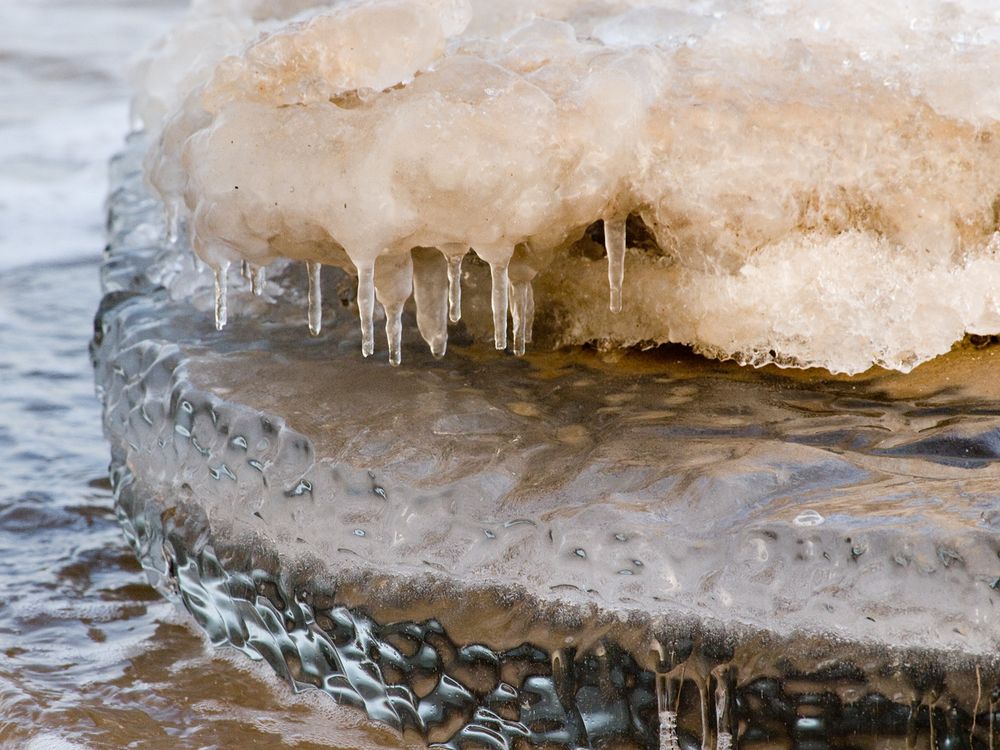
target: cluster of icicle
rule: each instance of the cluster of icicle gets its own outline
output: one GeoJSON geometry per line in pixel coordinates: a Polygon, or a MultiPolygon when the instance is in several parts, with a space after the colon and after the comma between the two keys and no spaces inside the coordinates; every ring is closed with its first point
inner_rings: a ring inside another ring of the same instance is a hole
{"type": "Polygon", "coordinates": [[[1000,331],[998,239],[1000,170],[1000,87],[984,85],[986,71],[1000,72],[1000,14],[983,2],[946,3],[924,0],[860,15],[848,0],[790,2],[574,0],[360,0],[311,6],[301,0],[233,0],[224,4],[203,2],[140,71],[146,93],[135,109],[156,141],[147,158],[147,176],[167,207],[172,234],[186,217],[193,249],[217,273],[217,326],[225,325],[228,269],[243,264],[259,292],[265,266],[280,257],[309,264],[310,330],[319,332],[319,273],[324,263],[356,272],[363,354],[374,352],[375,300],[384,307],[390,362],[399,363],[403,305],[414,296],[419,330],[436,356],[445,352],[448,324],[460,317],[461,259],[471,250],[490,266],[495,345],[506,349],[511,316],[515,354],[531,341],[535,291],[545,290],[539,308],[566,320],[562,344],[597,340],[621,344],[679,341],[716,356],[854,372],[876,363],[904,370],[946,349],[965,332],[1000,331]],[[602,220],[610,298],[598,306],[592,265],[573,249],[602,220]],[[657,245],[654,254],[627,247],[626,219],[638,215],[657,245]],[[936,290],[949,297],[929,303],[910,290],[936,290]],[[622,315],[627,254],[631,268],[622,315]]]}

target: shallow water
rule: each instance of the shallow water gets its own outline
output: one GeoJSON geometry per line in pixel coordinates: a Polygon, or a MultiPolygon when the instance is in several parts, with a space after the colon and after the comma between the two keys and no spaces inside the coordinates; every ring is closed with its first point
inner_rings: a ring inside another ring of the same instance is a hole
{"type": "Polygon", "coordinates": [[[7,272],[0,281],[0,482],[0,747],[60,748],[349,747],[395,745],[393,736],[371,726],[356,712],[338,708],[323,696],[295,698],[266,672],[249,671],[210,648],[179,611],[150,588],[119,528],[106,475],[108,448],[100,432],[100,418],[87,351],[92,312],[98,303],[97,260],[90,259],[56,265],[26,267],[7,272]]]}
{"type": "Polygon", "coordinates": [[[129,58],[183,6],[178,0],[22,0],[0,4],[0,284],[0,748],[109,748],[354,747],[396,744],[390,736],[324,700],[295,699],[266,672],[250,672],[209,648],[185,615],[150,588],[119,528],[107,479],[109,451],[103,436],[87,348],[98,298],[98,253],[103,243],[107,159],[120,145],[127,123],[127,88],[123,78],[129,58]]]}

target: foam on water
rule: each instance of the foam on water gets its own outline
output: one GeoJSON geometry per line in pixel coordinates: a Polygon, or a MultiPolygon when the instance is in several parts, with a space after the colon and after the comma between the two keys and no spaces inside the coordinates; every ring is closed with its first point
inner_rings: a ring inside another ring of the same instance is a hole
{"type": "MultiPolygon", "coordinates": [[[[513,316],[514,353],[523,353],[537,315],[549,345],[687,343],[702,353],[756,365],[821,366],[836,372],[859,372],[875,364],[904,371],[947,350],[965,335],[1000,332],[998,209],[1000,202],[1000,95],[992,82],[1000,72],[1000,12],[984,1],[880,4],[860,14],[854,2],[625,1],[488,3],[483,0],[370,0],[324,6],[282,26],[275,21],[303,11],[303,2],[269,3],[267,11],[203,4],[239,31],[204,50],[196,16],[171,37],[171,47],[145,67],[160,72],[156,97],[141,92],[139,108],[154,134],[164,128],[147,161],[148,177],[172,212],[188,212],[194,252],[218,270],[241,259],[262,267],[280,258],[340,266],[358,274],[365,353],[372,351],[374,301],[390,285],[393,311],[407,290],[413,248],[436,248],[454,263],[470,248],[492,269],[492,334],[498,349],[509,346],[508,321],[513,316]]],[[[457,318],[458,276],[451,265],[422,273],[442,276],[416,297],[426,322],[443,303],[446,277],[451,320],[457,318]]],[[[448,328],[426,324],[419,330],[438,351],[448,328]]],[[[394,352],[399,329],[391,324],[386,334],[394,352]]]]}

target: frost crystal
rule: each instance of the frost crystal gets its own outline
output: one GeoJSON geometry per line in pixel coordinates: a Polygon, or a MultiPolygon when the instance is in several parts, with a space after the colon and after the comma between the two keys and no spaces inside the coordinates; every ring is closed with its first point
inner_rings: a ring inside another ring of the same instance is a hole
{"type": "MultiPolygon", "coordinates": [[[[446,349],[448,322],[460,319],[461,259],[470,248],[490,268],[492,330],[497,348],[524,352],[537,319],[553,344],[645,345],[673,340],[709,355],[756,365],[813,366],[854,373],[876,364],[904,371],[946,350],[966,333],[1000,332],[1000,126],[1000,10],[981,0],[865,4],[864,13],[851,0],[688,1],[359,0],[306,9],[304,1],[201,3],[143,67],[136,110],[157,139],[147,159],[147,175],[172,214],[186,214],[194,251],[220,274],[240,260],[260,269],[280,257],[309,263],[313,303],[318,303],[319,263],[340,266],[356,272],[363,352],[373,353],[376,300],[385,312],[390,361],[399,362],[404,304],[414,295],[420,332],[437,356],[446,349]]],[[[318,307],[309,309],[310,330],[319,331],[318,307]]],[[[219,318],[226,313],[222,278],[219,318]]]]}

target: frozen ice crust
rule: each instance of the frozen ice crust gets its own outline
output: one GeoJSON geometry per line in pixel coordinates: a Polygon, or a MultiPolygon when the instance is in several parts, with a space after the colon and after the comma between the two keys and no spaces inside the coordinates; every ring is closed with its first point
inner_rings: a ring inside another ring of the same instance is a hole
{"type": "MultiPolygon", "coordinates": [[[[315,8],[285,25],[273,20],[303,13],[303,3],[251,3],[224,16],[245,30],[235,54],[221,54],[197,76],[166,75],[174,87],[156,100],[174,104],[147,159],[147,176],[174,215],[187,214],[193,251],[217,272],[217,325],[225,324],[228,269],[238,263],[262,283],[264,266],[281,257],[306,262],[316,280],[324,263],[355,272],[363,352],[373,353],[376,300],[384,310],[390,360],[399,363],[403,306],[414,296],[420,332],[435,354],[445,354],[448,328],[461,314],[462,259],[470,249],[490,267],[493,337],[497,348],[524,353],[538,319],[548,345],[645,346],[678,341],[716,358],[854,373],[877,365],[905,371],[945,351],[966,334],[1000,333],[1000,168],[1000,12],[989,2],[858,3],[854,2],[487,2],[483,0],[368,0],[315,8]]],[[[202,37],[192,33],[190,53],[173,55],[190,65],[202,37]]]]}

